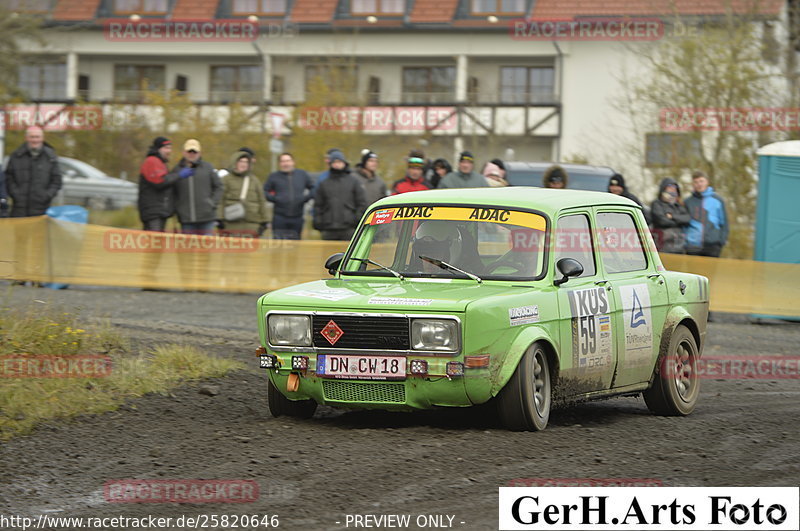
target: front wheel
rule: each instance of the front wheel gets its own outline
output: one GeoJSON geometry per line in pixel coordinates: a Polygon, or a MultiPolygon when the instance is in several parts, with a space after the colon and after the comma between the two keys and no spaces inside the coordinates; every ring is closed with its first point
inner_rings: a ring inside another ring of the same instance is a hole
{"type": "Polygon", "coordinates": [[[514,431],[540,431],[546,428],[549,419],[551,404],[551,380],[550,363],[542,344],[536,343],[526,351],[510,380],[497,396],[498,412],[504,427],[514,431]]]}
{"type": "Polygon", "coordinates": [[[699,394],[700,383],[697,373],[699,353],[694,336],[684,325],[678,325],[670,337],[668,349],[665,355],[660,358],[655,370],[654,380],[650,388],[643,393],[646,404],[654,414],[667,416],[684,416],[690,414],[695,408],[699,394]]]}
{"type": "Polygon", "coordinates": [[[287,399],[276,387],[271,380],[268,380],[268,401],[270,412],[273,417],[287,416],[304,419],[311,418],[315,412],[318,404],[312,399],[295,401],[287,399]]]}

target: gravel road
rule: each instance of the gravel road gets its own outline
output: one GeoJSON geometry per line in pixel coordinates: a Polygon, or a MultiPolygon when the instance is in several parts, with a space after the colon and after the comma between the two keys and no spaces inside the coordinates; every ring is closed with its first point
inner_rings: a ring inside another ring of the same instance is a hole
{"type": "MultiPolygon", "coordinates": [[[[161,292],[83,288],[58,291],[17,287],[4,298],[7,305],[57,305],[93,318],[109,318],[115,327],[141,347],[158,342],[181,342],[196,345],[212,354],[245,361],[251,368],[218,380],[180,388],[168,395],[137,398],[115,412],[49,424],[0,446],[0,511],[3,515],[101,517],[125,516],[278,515],[281,529],[316,530],[345,529],[347,515],[411,515],[411,529],[421,528],[418,522],[468,530],[497,529],[498,487],[520,478],[650,478],[669,486],[792,486],[800,475],[800,423],[800,387],[797,380],[704,380],[698,409],[687,418],[663,418],[650,415],[642,399],[625,398],[589,403],[554,411],[546,432],[512,433],[501,429],[485,411],[465,410],[415,413],[345,412],[322,407],[309,422],[269,416],[266,399],[266,378],[256,367],[255,295],[161,292]],[[256,482],[260,494],[252,503],[178,504],[107,503],[103,487],[108,482],[127,478],[178,479],[232,479],[256,482]]],[[[796,356],[800,324],[775,321],[754,325],[745,316],[719,315],[709,326],[706,354],[796,356]]],[[[235,529],[221,524],[206,529],[235,529]]]]}

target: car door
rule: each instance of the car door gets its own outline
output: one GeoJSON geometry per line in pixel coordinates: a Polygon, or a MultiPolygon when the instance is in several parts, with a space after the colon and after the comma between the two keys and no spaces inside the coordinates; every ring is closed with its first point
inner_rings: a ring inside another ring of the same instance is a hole
{"type": "Polygon", "coordinates": [[[640,216],[631,209],[617,208],[598,208],[596,212],[597,238],[601,268],[605,278],[612,287],[615,311],[613,315],[613,328],[616,338],[618,357],[613,387],[621,387],[649,381],[659,348],[661,335],[668,307],[666,287],[654,261],[648,256],[642,231],[646,229],[640,216]]]}
{"type": "Polygon", "coordinates": [[[561,277],[555,265],[562,258],[575,258],[584,268],[583,274],[572,278],[557,288],[559,305],[559,331],[562,377],[571,382],[564,387],[570,395],[609,389],[613,379],[616,358],[615,345],[611,324],[611,316],[614,311],[614,302],[609,291],[608,283],[598,268],[591,222],[591,209],[564,212],[557,220],[554,235],[554,247],[552,267],[556,278],[561,277]]]}

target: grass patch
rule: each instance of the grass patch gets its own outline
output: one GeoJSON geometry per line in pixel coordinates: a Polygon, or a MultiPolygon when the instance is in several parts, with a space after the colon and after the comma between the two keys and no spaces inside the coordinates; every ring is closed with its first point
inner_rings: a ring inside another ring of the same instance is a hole
{"type": "Polygon", "coordinates": [[[225,376],[230,371],[245,368],[240,362],[208,356],[193,346],[170,344],[159,345],[144,353],[132,353],[128,340],[114,331],[109,323],[82,325],[78,314],[35,308],[20,310],[6,308],[0,311],[0,440],[27,433],[42,421],[112,411],[127,399],[151,393],[163,393],[187,381],[225,376]],[[65,377],[19,377],[21,367],[56,359],[66,363],[80,361],[87,356],[101,356],[110,358],[110,370],[98,376],[96,372],[90,377],[75,377],[67,372],[65,377]]]}

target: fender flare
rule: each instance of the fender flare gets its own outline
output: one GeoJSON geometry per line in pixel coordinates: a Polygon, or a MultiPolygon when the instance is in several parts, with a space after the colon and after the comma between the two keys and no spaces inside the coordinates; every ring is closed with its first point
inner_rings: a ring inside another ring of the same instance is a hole
{"type": "Polygon", "coordinates": [[[548,348],[548,354],[552,363],[551,369],[557,377],[560,365],[555,342],[545,328],[535,325],[526,328],[516,337],[503,359],[502,364],[492,376],[491,395],[495,397],[508,382],[520,363],[521,359],[530,346],[539,341],[544,341],[548,348]]]}
{"type": "Polygon", "coordinates": [[[665,320],[664,327],[659,348],[659,353],[654,366],[650,382],[651,385],[660,372],[662,360],[667,354],[669,348],[671,337],[678,325],[684,324],[694,336],[698,348],[698,352],[702,354],[702,349],[701,340],[698,327],[694,319],[686,309],[681,307],[674,307],[668,313],[665,320]]]}

